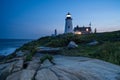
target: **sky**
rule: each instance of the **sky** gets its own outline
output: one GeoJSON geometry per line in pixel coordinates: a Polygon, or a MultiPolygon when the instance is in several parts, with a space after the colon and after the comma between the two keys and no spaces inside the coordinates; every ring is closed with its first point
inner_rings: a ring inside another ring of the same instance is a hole
{"type": "Polygon", "coordinates": [[[36,39],[40,37],[53,34],[55,29],[57,29],[57,31],[59,34],[64,33],[65,23],[65,18],[67,13],[70,12],[73,19],[73,26],[75,27],[76,25],[83,26],[88,26],[91,21],[93,31],[96,27],[98,32],[106,32],[111,31],[120,30],[120,0],[0,0],[0,39],[14,39],[36,39]]]}

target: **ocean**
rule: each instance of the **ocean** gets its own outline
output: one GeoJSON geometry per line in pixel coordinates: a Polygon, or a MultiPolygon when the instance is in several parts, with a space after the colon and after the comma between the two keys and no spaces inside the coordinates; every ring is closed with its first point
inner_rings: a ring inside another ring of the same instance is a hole
{"type": "Polygon", "coordinates": [[[2,55],[6,56],[12,53],[18,48],[22,46],[22,45],[31,41],[33,40],[27,39],[0,39],[0,55],[2,55]]]}

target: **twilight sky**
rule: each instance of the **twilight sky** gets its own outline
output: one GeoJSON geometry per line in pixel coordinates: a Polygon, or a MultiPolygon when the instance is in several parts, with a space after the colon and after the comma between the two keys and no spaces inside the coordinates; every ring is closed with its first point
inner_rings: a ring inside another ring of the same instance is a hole
{"type": "Polygon", "coordinates": [[[53,34],[55,28],[56,30],[57,28],[58,33],[62,33],[64,32],[65,20],[66,15],[69,11],[71,13],[73,20],[73,26],[75,27],[76,25],[83,26],[88,26],[88,25],[91,21],[92,25],[92,29],[97,28],[97,31],[101,32],[108,31],[120,30],[120,0],[0,0],[0,38],[7,38],[26,39],[34,39],[38,38],[42,36],[49,35],[53,34]]]}

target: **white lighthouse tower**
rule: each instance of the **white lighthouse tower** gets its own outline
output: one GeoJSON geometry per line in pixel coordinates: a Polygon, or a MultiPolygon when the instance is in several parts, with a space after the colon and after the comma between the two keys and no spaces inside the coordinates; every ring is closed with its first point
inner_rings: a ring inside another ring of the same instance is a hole
{"type": "Polygon", "coordinates": [[[65,23],[65,32],[63,33],[72,33],[73,31],[72,19],[70,14],[69,12],[66,16],[65,23]]]}

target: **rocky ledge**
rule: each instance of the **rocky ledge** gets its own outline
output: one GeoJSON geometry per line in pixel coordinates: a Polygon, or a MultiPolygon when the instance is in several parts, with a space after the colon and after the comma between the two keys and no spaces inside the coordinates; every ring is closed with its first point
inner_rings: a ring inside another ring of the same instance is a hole
{"type": "Polygon", "coordinates": [[[72,57],[56,55],[55,54],[54,59],[55,65],[51,64],[47,59],[43,64],[40,64],[40,56],[33,57],[32,61],[26,62],[23,61],[25,60],[21,57],[22,58],[17,58],[15,61],[7,63],[1,64],[0,65],[0,80],[120,80],[120,66],[119,66],[106,62],[97,59],[93,59],[84,57],[72,57]]]}

